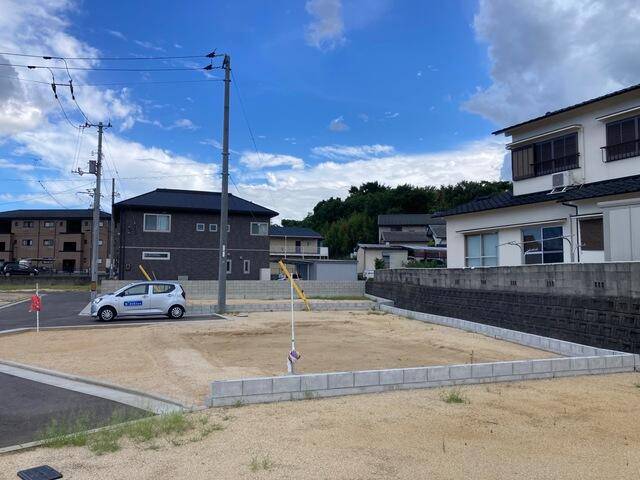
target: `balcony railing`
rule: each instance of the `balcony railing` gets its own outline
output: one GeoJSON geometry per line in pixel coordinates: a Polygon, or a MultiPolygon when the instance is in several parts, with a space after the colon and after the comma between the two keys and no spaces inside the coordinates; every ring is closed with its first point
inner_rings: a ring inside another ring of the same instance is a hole
{"type": "Polygon", "coordinates": [[[575,154],[535,163],[535,168],[536,176],[546,175],[580,167],[579,166],[579,154],[575,154]]]}
{"type": "Polygon", "coordinates": [[[608,162],[634,157],[640,155],[640,139],[630,141],[606,146],[600,148],[605,152],[605,161],[608,162]]]}
{"type": "Polygon", "coordinates": [[[283,247],[273,247],[269,250],[271,255],[285,255],[298,256],[321,257],[328,257],[328,247],[319,247],[316,249],[301,247],[297,247],[294,246],[285,248],[283,247]]]}

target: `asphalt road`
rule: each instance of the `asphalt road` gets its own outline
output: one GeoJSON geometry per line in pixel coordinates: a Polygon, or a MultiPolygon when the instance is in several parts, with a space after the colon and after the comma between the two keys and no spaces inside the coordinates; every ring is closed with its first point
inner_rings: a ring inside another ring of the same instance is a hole
{"type": "MultiPolygon", "coordinates": [[[[89,316],[79,316],[78,313],[89,303],[90,299],[88,292],[52,292],[42,296],[42,310],[40,314],[40,327],[91,325],[104,325],[149,322],[160,322],[173,321],[165,317],[142,317],[122,319],[117,319],[107,324],[100,322],[89,316]]],[[[29,312],[30,301],[0,309],[0,331],[18,328],[35,327],[36,320],[34,313],[29,312]]],[[[216,315],[187,316],[184,320],[196,320],[219,319],[216,315]]]]}
{"type": "Polygon", "coordinates": [[[60,425],[68,426],[77,432],[78,426],[82,430],[108,425],[113,418],[135,419],[150,415],[150,413],[133,407],[109,400],[80,393],[1,373],[0,374],[0,448],[42,439],[43,432],[55,421],[60,425]]]}

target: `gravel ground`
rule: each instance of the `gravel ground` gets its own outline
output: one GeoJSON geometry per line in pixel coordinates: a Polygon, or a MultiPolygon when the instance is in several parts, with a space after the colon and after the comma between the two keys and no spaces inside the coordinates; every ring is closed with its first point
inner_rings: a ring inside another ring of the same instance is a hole
{"type": "MultiPolygon", "coordinates": [[[[288,312],[260,312],[226,321],[184,323],[177,325],[158,325],[137,327],[31,332],[0,338],[0,358],[95,378],[167,396],[188,403],[202,404],[208,392],[211,380],[284,374],[286,370],[286,355],[290,346],[290,318],[288,312]]],[[[303,373],[433,365],[550,357],[555,355],[549,353],[475,334],[386,314],[370,312],[296,312],[296,346],[303,358],[296,366],[298,372],[303,373]]]]}
{"type": "Polygon", "coordinates": [[[441,399],[445,391],[438,389],[408,391],[327,399],[209,410],[212,421],[222,422],[226,428],[198,442],[177,446],[165,441],[152,447],[127,444],[122,451],[97,457],[84,448],[42,449],[0,456],[0,479],[14,479],[16,470],[40,464],[49,464],[72,479],[123,478],[149,479],[166,478],[213,479],[470,479],[637,479],[640,474],[640,401],[639,374],[604,375],[501,384],[469,386],[460,389],[469,401],[464,404],[448,404],[441,399]],[[268,470],[252,471],[251,464],[253,458],[267,461],[268,470]]]}

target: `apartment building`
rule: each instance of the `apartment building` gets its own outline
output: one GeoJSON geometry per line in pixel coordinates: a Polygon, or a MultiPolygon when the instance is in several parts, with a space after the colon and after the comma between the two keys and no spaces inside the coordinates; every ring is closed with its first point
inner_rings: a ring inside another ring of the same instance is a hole
{"type": "Polygon", "coordinates": [[[479,267],[571,262],[592,262],[640,260],[640,84],[627,88],[494,131],[512,138],[507,147],[511,154],[513,191],[477,199],[436,215],[447,219],[448,267],[479,267]]]}
{"type": "Polygon", "coordinates": [[[445,220],[430,214],[383,214],[378,216],[378,239],[380,244],[385,244],[427,246],[446,246],[446,233],[445,220]]]}
{"type": "MultiPolygon", "coordinates": [[[[53,272],[79,273],[88,272],[91,266],[92,230],[93,213],[91,209],[43,209],[41,210],[17,210],[0,212],[0,260],[7,262],[13,261],[28,260],[35,266],[53,272]]],[[[110,214],[101,212],[98,260],[99,265],[98,270],[103,272],[108,266],[108,253],[110,222],[110,214]]]]}
{"type": "MultiPolygon", "coordinates": [[[[144,279],[140,266],[159,279],[217,280],[219,260],[219,234],[221,193],[214,192],[168,189],[162,188],[116,203],[114,209],[117,237],[118,274],[120,279],[144,279]]],[[[228,280],[256,280],[269,277],[269,226],[271,218],[279,214],[275,211],[230,194],[229,198],[228,235],[226,268],[228,280]]]]}

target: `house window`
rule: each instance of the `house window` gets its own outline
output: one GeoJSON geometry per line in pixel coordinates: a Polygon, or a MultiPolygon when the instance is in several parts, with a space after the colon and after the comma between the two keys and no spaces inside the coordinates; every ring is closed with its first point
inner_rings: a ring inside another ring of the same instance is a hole
{"type": "Polygon", "coordinates": [[[469,235],[465,236],[466,248],[466,267],[477,267],[498,266],[498,232],[492,233],[469,235]]]}
{"type": "Polygon", "coordinates": [[[0,252],[2,252],[6,251],[6,243],[4,242],[0,242],[0,252]]]}
{"type": "Polygon", "coordinates": [[[142,259],[145,260],[170,260],[170,252],[148,251],[143,251],[142,254],[142,259]]]}
{"type": "Polygon", "coordinates": [[[205,224],[203,223],[196,223],[196,231],[200,232],[204,232],[205,230],[205,224]]]}
{"type": "Polygon", "coordinates": [[[227,259],[226,262],[226,272],[227,274],[231,274],[232,272],[232,261],[231,259],[227,259]]]}
{"type": "Polygon", "coordinates": [[[250,260],[246,259],[244,260],[243,261],[243,273],[245,274],[249,274],[250,272],[250,260]]]}
{"type": "Polygon", "coordinates": [[[268,234],[268,223],[264,222],[251,222],[250,229],[250,231],[251,235],[256,236],[267,236],[268,234]]]}
{"type": "Polygon", "coordinates": [[[579,167],[578,138],[577,132],[572,134],[556,137],[546,141],[534,143],[521,147],[512,149],[512,164],[513,180],[519,180],[539,176],[546,175],[579,167]]]}
{"type": "Polygon", "coordinates": [[[171,215],[165,214],[148,214],[144,213],[144,232],[171,232],[171,215]]]}
{"type": "Polygon", "coordinates": [[[23,228],[33,228],[34,226],[34,222],[32,221],[23,221],[23,228]]]}
{"type": "Polygon", "coordinates": [[[101,239],[98,240],[98,245],[101,246],[103,245],[103,240],[101,239]]]}
{"type": "Polygon", "coordinates": [[[214,223],[210,223],[209,226],[209,232],[217,232],[218,230],[218,225],[214,223]]]}
{"type": "Polygon", "coordinates": [[[43,225],[45,229],[46,228],[53,228],[54,226],[54,222],[52,221],[45,221],[43,225]]]}
{"type": "Polygon", "coordinates": [[[100,222],[99,223],[99,227],[103,227],[104,226],[102,221],[100,222]]]}
{"type": "Polygon", "coordinates": [[[228,231],[226,232],[230,232],[230,224],[227,224],[226,230],[228,231]]]}
{"type": "Polygon", "coordinates": [[[31,239],[26,239],[22,240],[22,246],[33,246],[33,240],[31,239]]]}
{"type": "Polygon", "coordinates": [[[606,162],[613,161],[640,155],[640,117],[634,117],[606,124],[606,131],[606,162]]]}
{"type": "Polygon", "coordinates": [[[54,240],[52,239],[44,239],[43,242],[43,246],[48,247],[53,247],[54,245],[54,240]]]}
{"type": "Polygon", "coordinates": [[[561,226],[554,226],[550,227],[528,227],[522,229],[524,258],[524,264],[561,263],[564,261],[564,254],[563,250],[564,246],[563,230],[561,226]]]}
{"type": "Polygon", "coordinates": [[[100,258],[97,259],[97,264],[100,264],[98,265],[102,264],[102,259],[100,258]]]}
{"type": "Polygon", "coordinates": [[[580,246],[583,251],[604,251],[603,221],[602,216],[598,218],[592,218],[582,219],[579,221],[580,229],[580,246]]]}

